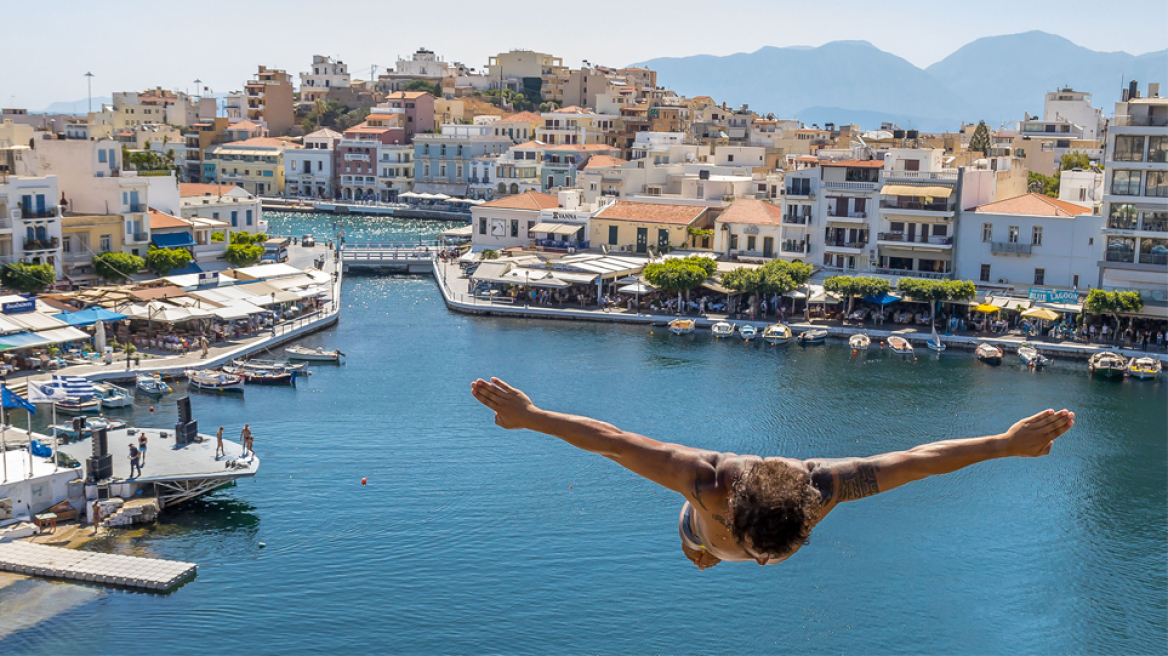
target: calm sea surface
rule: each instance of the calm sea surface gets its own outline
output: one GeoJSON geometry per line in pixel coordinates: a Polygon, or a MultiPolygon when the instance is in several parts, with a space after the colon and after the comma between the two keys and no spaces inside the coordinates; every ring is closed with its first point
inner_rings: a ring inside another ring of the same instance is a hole
{"type": "MultiPolygon", "coordinates": [[[[484,653],[899,653],[996,654],[1163,653],[1168,625],[1168,456],[1165,430],[1168,384],[1091,380],[1083,363],[1061,363],[1036,374],[1009,361],[994,369],[962,353],[905,360],[877,350],[856,356],[840,345],[774,348],[701,334],[680,338],[650,328],[464,316],[446,311],[432,280],[425,277],[347,278],[341,324],[303,341],[342,349],[349,357],[344,366],[320,366],[295,389],[248,388],[245,399],[192,395],[203,433],[223,424],[231,436],[250,421],[263,463],[258,477],[166,513],[164,523],[103,548],[197,562],[198,578],[167,597],[96,589],[64,599],[55,618],[9,633],[0,644],[3,653],[484,653]],[[1076,410],[1078,423],[1046,459],[993,461],[842,506],[815,530],[811,544],[783,566],[724,564],[701,573],[681,554],[676,522],[682,499],[602,459],[543,435],[502,431],[468,393],[470,380],[491,375],[506,378],[548,408],[589,415],[662,439],[732,452],[800,457],[866,455],[935,440],[1000,432],[1021,417],[1049,407],[1076,410]]],[[[391,239],[432,232],[443,225],[353,219],[349,236],[391,239]]],[[[273,232],[326,234],[333,217],[273,215],[273,232]]],[[[175,402],[168,398],[152,416],[144,406],[131,412],[137,425],[173,426],[175,402]]],[[[76,586],[36,582],[0,590],[2,596],[76,586]]]]}

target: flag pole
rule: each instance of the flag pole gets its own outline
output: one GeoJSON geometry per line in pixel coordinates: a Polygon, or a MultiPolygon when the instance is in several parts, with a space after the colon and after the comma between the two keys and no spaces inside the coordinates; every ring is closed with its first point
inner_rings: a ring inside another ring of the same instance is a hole
{"type": "MultiPolygon", "coordinates": [[[[6,429],[7,427],[3,403],[0,403],[0,454],[3,458],[3,471],[4,481],[7,482],[7,460],[6,455],[7,451],[6,442],[6,429]]],[[[7,389],[5,385],[4,389],[7,389]]]]}
{"type": "Polygon", "coordinates": [[[52,425],[51,423],[53,441],[54,463],[54,470],[59,469],[59,463],[57,425],[56,423],[57,419],[56,415],[57,407],[56,401],[52,401],[52,425]]]}

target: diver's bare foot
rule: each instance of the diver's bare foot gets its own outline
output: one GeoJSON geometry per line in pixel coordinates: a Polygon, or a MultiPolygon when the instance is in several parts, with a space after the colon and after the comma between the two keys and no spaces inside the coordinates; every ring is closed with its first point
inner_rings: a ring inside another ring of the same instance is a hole
{"type": "Polygon", "coordinates": [[[1047,410],[1015,423],[1004,436],[1007,441],[1007,453],[1012,456],[1031,457],[1043,456],[1049,454],[1054,440],[1066,433],[1074,424],[1074,413],[1064,409],[1059,411],[1047,410]]]}

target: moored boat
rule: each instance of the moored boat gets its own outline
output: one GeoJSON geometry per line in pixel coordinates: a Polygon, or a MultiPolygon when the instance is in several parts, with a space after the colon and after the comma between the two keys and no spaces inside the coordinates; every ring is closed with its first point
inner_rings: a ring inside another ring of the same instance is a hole
{"type": "Polygon", "coordinates": [[[848,344],[853,350],[866,349],[870,346],[871,340],[869,336],[863,333],[850,336],[848,344]]]}
{"type": "Polygon", "coordinates": [[[242,377],[247,384],[277,385],[294,385],[297,376],[300,372],[296,370],[289,371],[285,370],[259,371],[245,369],[229,365],[222,366],[222,371],[229,375],[242,377]]]}
{"type": "Polygon", "coordinates": [[[151,395],[162,395],[171,393],[172,389],[161,378],[158,374],[151,375],[145,374],[138,374],[136,377],[136,388],[145,393],[151,395]]]}
{"type": "Polygon", "coordinates": [[[792,333],[790,327],[784,324],[777,323],[769,326],[763,331],[762,338],[767,342],[773,345],[789,343],[792,333]]]}
{"type": "Polygon", "coordinates": [[[1100,375],[1109,378],[1123,376],[1126,372],[1128,362],[1121,356],[1113,352],[1105,351],[1092,355],[1089,361],[1089,371],[1094,375],[1100,375]]]}
{"type": "Polygon", "coordinates": [[[909,355],[914,354],[914,349],[907,339],[897,335],[892,335],[887,340],[890,349],[896,354],[909,355]]]}
{"type": "Polygon", "coordinates": [[[189,369],[185,373],[191,386],[195,388],[208,391],[229,392],[243,392],[244,384],[244,377],[219,371],[207,370],[198,371],[189,369]]]}
{"type": "Polygon", "coordinates": [[[123,420],[104,417],[90,417],[85,419],[85,427],[79,434],[71,423],[65,423],[52,426],[58,435],[62,435],[74,440],[81,439],[87,437],[94,431],[104,429],[109,431],[118,430],[126,427],[127,423],[123,420]]]}
{"type": "Polygon", "coordinates": [[[976,357],[980,360],[988,364],[997,365],[1001,364],[1003,355],[1001,348],[995,345],[987,343],[982,343],[977,346],[976,353],[976,357]]]}
{"type": "Polygon", "coordinates": [[[732,336],[735,330],[735,325],[724,321],[720,321],[711,326],[711,331],[716,337],[721,338],[732,336]]]}
{"type": "Polygon", "coordinates": [[[752,325],[746,325],[739,327],[739,334],[745,341],[749,341],[757,336],[758,331],[757,328],[752,325]]]}
{"type": "Polygon", "coordinates": [[[929,349],[938,352],[943,352],[948,348],[941,339],[936,330],[935,326],[933,326],[931,336],[929,340],[927,340],[927,345],[929,349]]]}
{"type": "Polygon", "coordinates": [[[118,408],[131,406],[133,402],[133,398],[129,391],[119,386],[108,383],[94,383],[94,390],[95,396],[100,402],[102,407],[107,408],[118,408]]]}
{"type": "Polygon", "coordinates": [[[696,327],[696,321],[691,319],[684,319],[678,318],[669,322],[669,327],[672,332],[677,335],[683,335],[693,333],[696,327]]]}
{"type": "Polygon", "coordinates": [[[796,340],[799,344],[808,344],[823,343],[825,340],[827,335],[827,331],[822,329],[809,329],[799,334],[796,340]]]}
{"type": "Polygon", "coordinates": [[[293,363],[289,361],[282,362],[274,360],[248,359],[250,360],[234,360],[230,363],[234,366],[249,370],[266,371],[292,370],[307,371],[309,363],[305,362],[293,363]]]}
{"type": "Polygon", "coordinates": [[[338,362],[344,354],[337,349],[330,351],[326,350],[322,347],[311,348],[299,346],[286,347],[285,351],[289,358],[293,359],[315,361],[338,362]]]}
{"type": "Polygon", "coordinates": [[[1029,367],[1039,367],[1044,366],[1049,363],[1049,359],[1041,355],[1033,345],[1022,343],[1017,350],[1018,354],[1022,362],[1029,367]]]}
{"type": "Polygon", "coordinates": [[[56,402],[56,406],[58,411],[65,414],[73,414],[96,413],[100,412],[101,408],[101,401],[95,397],[83,398],[70,397],[65,400],[56,402]]]}
{"type": "Polygon", "coordinates": [[[1162,362],[1156,358],[1148,357],[1140,357],[1136,358],[1132,358],[1128,364],[1126,371],[1128,376],[1140,379],[1154,379],[1159,376],[1162,371],[1162,362]]]}

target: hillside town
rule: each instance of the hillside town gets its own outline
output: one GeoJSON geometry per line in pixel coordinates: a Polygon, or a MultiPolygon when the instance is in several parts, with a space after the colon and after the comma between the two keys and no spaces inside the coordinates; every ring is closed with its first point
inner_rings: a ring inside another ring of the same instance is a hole
{"type": "Polygon", "coordinates": [[[1168,98],[1161,97],[1158,83],[1129,82],[1107,113],[1091,95],[1068,88],[1034,91],[1043,111],[998,128],[970,121],[946,133],[924,133],[890,123],[868,130],[846,122],[811,125],[703,96],[684,97],[659,84],[654,71],[641,68],[567,67],[553,54],[520,50],[497,54],[478,70],[422,48],[371,80],[359,79],[337,58],[315,55],[298,75],[260,65],[239,91],[215,97],[163,89],[119,92],[84,115],[46,115],[5,108],[0,135],[0,257],[7,266],[46,265],[52,268],[51,290],[75,290],[103,281],[96,259],[119,252],[145,259],[153,250],[185,250],[182,273],[224,268],[233,252],[232,233],[267,233],[262,204],[269,201],[340,212],[354,208],[407,207],[468,222],[472,249],[647,254],[689,250],[732,262],[802,261],[823,273],[970,280],[982,291],[1036,288],[1086,293],[1092,289],[1139,292],[1144,317],[1168,318],[1168,98]]]}

